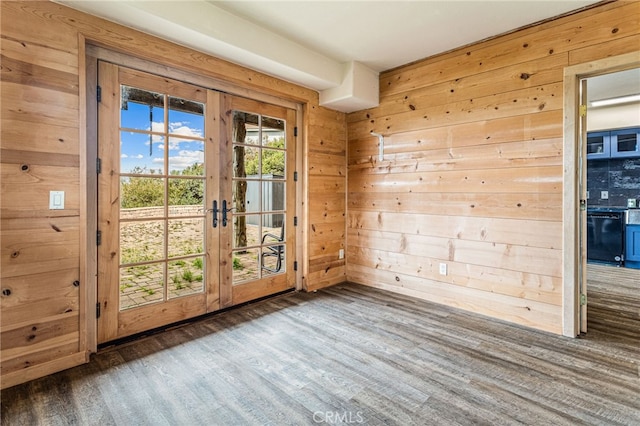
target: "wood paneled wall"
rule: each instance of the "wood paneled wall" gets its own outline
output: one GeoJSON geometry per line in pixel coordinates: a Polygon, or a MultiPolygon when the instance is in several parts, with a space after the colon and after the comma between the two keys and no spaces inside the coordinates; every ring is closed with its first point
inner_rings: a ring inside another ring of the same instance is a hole
{"type": "Polygon", "coordinates": [[[307,226],[305,258],[298,258],[307,274],[303,279],[307,288],[316,288],[345,281],[345,261],[338,261],[338,247],[344,247],[346,158],[345,115],[319,107],[316,92],[49,2],[1,1],[2,66],[1,171],[1,279],[1,362],[2,388],[85,361],[88,356],[86,320],[80,313],[94,314],[82,297],[88,286],[95,286],[95,280],[82,277],[86,243],[82,236],[96,231],[83,229],[84,214],[96,214],[82,211],[85,197],[83,183],[90,177],[83,175],[81,155],[86,152],[84,134],[96,130],[83,128],[82,100],[84,41],[231,84],[250,90],[304,104],[306,124],[305,145],[307,170],[300,171],[311,188],[302,201],[311,217],[302,218],[301,223],[307,226]],[[65,210],[48,210],[48,199],[50,190],[65,190],[65,210]]]}
{"type": "Polygon", "coordinates": [[[566,66],[640,50],[640,1],[606,4],[383,73],[380,79],[380,107],[348,114],[348,168],[347,277],[351,281],[408,294],[555,333],[562,333],[562,275],[563,101],[563,71],[566,66]],[[383,161],[378,160],[378,139],[368,134],[372,131],[385,135],[383,161]],[[440,263],[447,264],[447,275],[439,274],[440,263]]]}
{"type": "Polygon", "coordinates": [[[314,105],[314,117],[309,119],[309,133],[318,138],[316,143],[309,145],[307,157],[308,163],[308,186],[310,206],[308,217],[308,232],[310,237],[309,252],[309,272],[306,285],[308,290],[313,290],[344,281],[346,277],[345,259],[339,259],[339,249],[345,249],[346,215],[346,119],[345,114],[314,105]]]}

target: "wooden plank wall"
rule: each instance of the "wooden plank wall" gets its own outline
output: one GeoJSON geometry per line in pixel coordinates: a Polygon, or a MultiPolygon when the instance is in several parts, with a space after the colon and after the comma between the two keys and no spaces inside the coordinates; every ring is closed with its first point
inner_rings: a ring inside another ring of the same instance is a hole
{"type": "Polygon", "coordinates": [[[346,277],[345,259],[339,259],[339,249],[345,249],[346,217],[346,144],[347,140],[345,114],[314,105],[315,117],[309,120],[309,133],[318,138],[315,144],[310,144],[307,155],[308,163],[308,183],[309,199],[312,203],[309,210],[308,231],[310,237],[309,252],[309,271],[306,283],[307,290],[313,290],[344,281],[346,277]]]}
{"type": "Polygon", "coordinates": [[[348,114],[348,159],[347,278],[352,281],[411,295],[556,333],[562,333],[562,297],[563,70],[566,66],[640,50],[640,1],[606,4],[383,73],[380,79],[380,107],[348,114]],[[378,161],[378,138],[368,135],[372,131],[386,135],[384,160],[378,161]],[[447,264],[448,275],[439,274],[439,264],[447,264]]]}
{"type": "MultiPolygon", "coordinates": [[[[81,156],[83,152],[81,97],[83,38],[108,48],[269,95],[303,103],[307,122],[306,149],[309,154],[306,171],[301,171],[313,187],[304,203],[313,215],[307,238],[306,258],[298,259],[309,273],[305,280],[307,288],[316,288],[345,281],[345,262],[336,262],[338,247],[344,247],[345,235],[344,201],[346,173],[346,152],[345,115],[318,107],[318,94],[310,90],[73,10],[50,2],[25,2],[1,1],[2,66],[1,171],[1,262],[2,294],[0,301],[2,353],[1,360],[2,388],[82,362],[87,356],[86,333],[79,312],[82,286],[96,285],[85,281],[81,275],[82,248],[87,245],[81,239],[82,181],[88,178],[81,173],[81,156]],[[65,210],[48,210],[49,190],[65,190],[65,210]],[[330,177],[330,185],[318,177],[322,173],[330,177]],[[315,215],[326,210],[328,215],[315,215]]],[[[309,224],[309,218],[302,218],[301,223],[309,224]]]]}

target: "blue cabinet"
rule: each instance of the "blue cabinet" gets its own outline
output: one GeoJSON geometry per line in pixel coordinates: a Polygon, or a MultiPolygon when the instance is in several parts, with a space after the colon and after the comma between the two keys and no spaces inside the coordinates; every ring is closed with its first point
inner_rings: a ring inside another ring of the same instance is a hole
{"type": "Polygon", "coordinates": [[[610,132],[610,149],[611,157],[635,157],[640,156],[640,128],[633,128],[629,129],[615,130],[610,132]]]}
{"type": "Polygon", "coordinates": [[[586,145],[587,155],[587,159],[604,159],[611,158],[640,157],[640,127],[632,128],[592,132],[588,132],[586,145]]]}
{"type": "Polygon", "coordinates": [[[586,147],[587,151],[587,159],[610,158],[610,131],[604,131],[602,132],[591,132],[587,134],[587,143],[586,147]]]}
{"type": "Polygon", "coordinates": [[[626,224],[626,231],[625,266],[631,268],[640,269],[640,224],[637,225],[633,224],[634,225],[626,224]]]}

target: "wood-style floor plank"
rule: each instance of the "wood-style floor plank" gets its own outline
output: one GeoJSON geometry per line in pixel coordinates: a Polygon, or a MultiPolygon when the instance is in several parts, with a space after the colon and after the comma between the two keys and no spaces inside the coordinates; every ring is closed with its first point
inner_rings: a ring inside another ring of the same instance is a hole
{"type": "Polygon", "coordinates": [[[640,337],[636,334],[640,321],[632,315],[640,303],[632,281],[625,290],[607,291],[605,278],[590,287],[590,332],[579,338],[571,339],[529,329],[455,309],[354,284],[339,285],[312,293],[293,293],[255,303],[112,348],[106,349],[92,357],[91,363],[2,391],[2,425],[57,425],[75,424],[124,425],[261,425],[342,424],[455,425],[534,424],[565,425],[640,424],[640,337]],[[601,320],[598,312],[622,306],[624,321],[601,320]]]}

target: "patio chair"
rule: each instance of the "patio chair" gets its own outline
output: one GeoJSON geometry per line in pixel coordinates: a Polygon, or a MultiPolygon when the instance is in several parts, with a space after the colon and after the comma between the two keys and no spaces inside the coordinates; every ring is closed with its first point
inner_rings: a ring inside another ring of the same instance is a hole
{"type": "MultiPolygon", "coordinates": [[[[272,273],[276,273],[280,271],[282,267],[282,263],[284,255],[284,244],[277,244],[264,247],[261,257],[261,268],[272,273]],[[265,264],[265,257],[275,257],[276,259],[274,268],[265,264]]],[[[282,243],[284,240],[284,224],[281,228],[280,236],[270,233],[265,234],[262,238],[262,244],[264,245],[269,238],[269,242],[275,242],[282,243]]]]}

